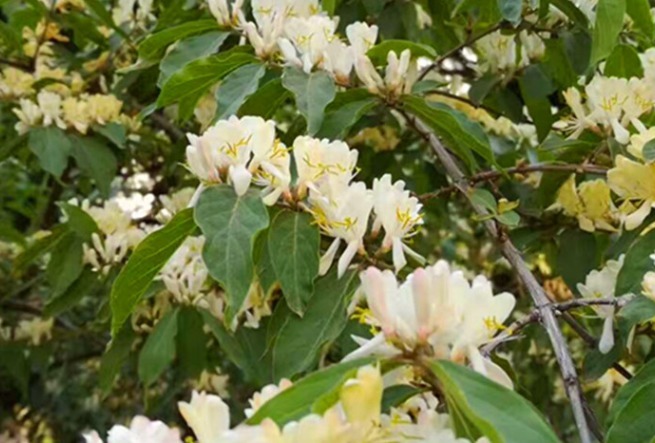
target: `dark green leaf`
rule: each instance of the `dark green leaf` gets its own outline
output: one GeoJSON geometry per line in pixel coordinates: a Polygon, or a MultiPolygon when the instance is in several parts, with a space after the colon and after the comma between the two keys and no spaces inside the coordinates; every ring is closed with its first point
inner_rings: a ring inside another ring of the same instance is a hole
{"type": "Polygon", "coordinates": [[[519,85],[521,93],[528,111],[536,126],[538,135],[540,141],[546,138],[555,119],[551,112],[551,104],[547,96],[556,90],[546,71],[539,65],[530,65],[525,70],[523,75],[519,79],[519,85]]]}
{"type": "Polygon", "coordinates": [[[83,269],[83,241],[75,232],[68,232],[60,240],[52,252],[46,271],[46,275],[52,288],[52,293],[57,296],[66,290],[80,275],[83,269]]]}
{"type": "Polygon", "coordinates": [[[566,15],[570,20],[583,28],[588,28],[589,24],[587,16],[570,0],[550,0],[550,3],[566,15]]]}
{"type": "Polygon", "coordinates": [[[160,74],[157,83],[160,87],[176,72],[181,69],[189,63],[195,60],[207,57],[216,52],[223,42],[230,34],[226,32],[216,31],[212,31],[207,33],[190,37],[180,41],[174,48],[165,55],[160,64],[160,74]]]}
{"type": "Polygon", "coordinates": [[[258,193],[252,189],[240,198],[229,185],[219,185],[208,188],[201,194],[195,209],[195,219],[206,239],[203,251],[203,258],[211,276],[225,288],[227,300],[226,321],[228,325],[239,312],[245,300],[254,275],[254,268],[252,254],[254,241],[257,233],[266,228],[269,222],[268,213],[258,193]]]}
{"type": "Polygon", "coordinates": [[[68,203],[60,202],[59,205],[65,213],[67,218],[67,223],[71,230],[75,232],[83,241],[90,241],[93,233],[99,230],[98,226],[94,219],[85,211],[79,207],[68,203]]]}
{"type": "Polygon", "coordinates": [[[56,295],[48,300],[44,308],[44,315],[49,316],[56,316],[70,309],[76,304],[85,296],[91,293],[99,284],[97,274],[86,267],[81,274],[63,293],[56,295]]]}
{"type": "Polygon", "coordinates": [[[655,317],[655,301],[651,300],[651,299],[641,295],[638,295],[619,311],[620,327],[628,332],[634,325],[648,321],[655,317]]]}
{"type": "Polygon", "coordinates": [[[545,67],[549,74],[561,88],[566,88],[573,85],[577,80],[577,74],[567,53],[565,43],[563,39],[547,39],[545,42],[546,48],[544,60],[545,67]]]}
{"type": "Polygon", "coordinates": [[[372,109],[373,109],[378,102],[376,98],[370,96],[368,91],[360,89],[352,89],[338,93],[334,101],[326,108],[325,117],[320,130],[316,135],[318,137],[332,139],[341,139],[347,136],[350,129],[359,119],[372,109]]]}
{"type": "Polygon", "coordinates": [[[325,394],[333,391],[342,385],[348,375],[354,375],[358,367],[371,363],[373,359],[361,359],[338,364],[315,372],[298,381],[289,388],[280,393],[260,407],[254,415],[248,419],[247,423],[253,425],[260,424],[266,417],[271,419],[281,426],[291,421],[300,419],[312,411],[313,399],[319,399],[325,394]]]}
{"type": "Polygon", "coordinates": [[[432,47],[406,40],[398,40],[388,39],[390,40],[385,40],[371,48],[367,53],[367,55],[375,65],[384,65],[387,61],[387,55],[390,51],[394,51],[398,57],[406,49],[411,50],[412,58],[425,57],[432,59],[436,58],[437,54],[432,47]]]}
{"type": "Polygon", "coordinates": [[[655,394],[655,381],[642,386],[630,397],[622,408],[617,414],[614,422],[608,431],[606,441],[608,443],[622,443],[626,442],[635,443],[651,443],[655,437],[655,410],[652,406],[652,401],[655,394]]]}
{"type": "Polygon", "coordinates": [[[617,415],[623,408],[632,396],[642,387],[655,381],[655,360],[651,360],[640,368],[630,381],[621,387],[612,401],[607,419],[607,423],[610,424],[614,421],[617,415]]]}
{"type": "Polygon", "coordinates": [[[180,310],[178,317],[177,350],[178,359],[181,371],[186,377],[193,378],[197,378],[207,365],[207,349],[206,344],[208,339],[203,329],[204,321],[202,317],[196,309],[188,306],[183,306],[180,310]]]}
{"type": "Polygon", "coordinates": [[[266,83],[255,92],[247,98],[243,105],[239,108],[238,117],[249,115],[254,116],[260,116],[266,119],[271,118],[275,112],[292,94],[282,85],[282,79],[275,79],[266,83]]]}
{"type": "Polygon", "coordinates": [[[607,59],[604,70],[604,75],[624,78],[639,77],[643,77],[643,69],[639,55],[633,46],[622,44],[616,46],[607,59]]]}
{"type": "Polygon", "coordinates": [[[70,136],[73,142],[71,153],[80,169],[96,181],[98,188],[103,196],[109,197],[111,183],[116,174],[117,168],[117,161],[112,151],[103,143],[96,139],[89,137],[70,136]]]}
{"type": "Polygon", "coordinates": [[[567,284],[573,291],[577,292],[577,283],[584,282],[586,275],[591,271],[597,267],[597,247],[595,239],[592,234],[576,229],[568,229],[563,232],[559,238],[559,251],[557,261],[557,271],[567,284]]]}
{"type": "Polygon", "coordinates": [[[464,366],[448,361],[437,361],[430,365],[442,385],[449,407],[454,405],[467,421],[474,425],[481,434],[488,438],[493,443],[560,443],[558,439],[550,427],[535,407],[517,393],[502,386],[492,381],[486,377],[464,366]]]}
{"type": "Polygon", "coordinates": [[[38,157],[42,168],[57,177],[60,177],[68,163],[68,157],[73,147],[71,141],[63,131],[56,127],[44,127],[32,128],[29,133],[29,139],[28,144],[33,153],[38,157]]]}
{"type": "Polygon", "coordinates": [[[278,213],[273,220],[268,232],[268,245],[269,257],[281,286],[287,304],[291,310],[300,315],[304,312],[305,306],[312,296],[314,278],[318,275],[320,251],[320,233],[318,228],[313,222],[313,217],[308,213],[288,211],[284,210],[278,213]]]}
{"type": "Polygon", "coordinates": [[[162,57],[167,47],[174,42],[190,36],[200,34],[211,31],[215,31],[219,28],[215,19],[207,19],[183,23],[176,26],[170,27],[164,30],[151,35],[142,42],[139,46],[139,58],[144,61],[156,61],[162,57]]]}
{"type": "Polygon", "coordinates": [[[264,65],[260,63],[254,63],[240,67],[225,77],[216,92],[217,107],[215,120],[224,119],[236,114],[239,109],[246,99],[258,89],[260,79],[264,76],[266,69],[264,65]]]}
{"type": "Polygon", "coordinates": [[[92,128],[95,132],[103,136],[110,141],[116,146],[122,149],[125,145],[127,138],[127,132],[125,126],[119,123],[115,122],[110,122],[105,125],[96,125],[92,128]]]}
{"type": "Polygon", "coordinates": [[[65,235],[71,231],[68,225],[59,225],[52,229],[51,233],[37,240],[29,247],[25,250],[14,260],[12,273],[16,274],[22,272],[26,266],[30,264],[39,257],[52,250],[65,235]]]}
{"type": "Polygon", "coordinates": [[[150,285],[153,279],[187,237],[193,233],[196,228],[193,218],[193,210],[189,208],[179,212],[175,216],[167,225],[151,234],[143,240],[132,254],[113,284],[110,299],[112,314],[112,334],[116,334],[119,330],[150,285]]]}
{"type": "Polygon", "coordinates": [[[177,318],[178,320],[179,310],[175,308],[164,315],[157,323],[147,339],[144,346],[140,351],[138,363],[138,371],[139,379],[147,386],[155,382],[174,360],[176,347],[176,338],[178,331],[177,318]]]}
{"type": "Polygon", "coordinates": [[[650,256],[655,250],[655,231],[650,231],[635,240],[627,252],[624,261],[624,263],[618,275],[615,291],[616,297],[630,293],[635,294],[641,294],[641,283],[646,272],[655,270],[655,266],[650,256]]]}
{"type": "Polygon", "coordinates": [[[324,117],[324,111],[327,105],[335,98],[336,90],[334,82],[330,75],[323,71],[318,71],[307,74],[298,68],[290,67],[285,69],[282,78],[282,83],[285,88],[292,92],[295,98],[297,107],[307,122],[309,136],[316,134],[321,127],[324,117]]]}
{"type": "Polygon", "coordinates": [[[253,249],[253,260],[255,264],[256,272],[259,283],[267,299],[278,286],[279,288],[279,282],[271,261],[268,245],[268,228],[267,230],[260,232],[257,237],[253,249]]]}
{"type": "Polygon", "coordinates": [[[591,54],[591,63],[594,67],[600,61],[604,59],[611,53],[618,41],[619,35],[623,27],[623,20],[626,10],[626,0],[599,0],[596,9],[596,17],[593,32],[593,36],[591,54]]]}
{"type": "Polygon", "coordinates": [[[112,339],[102,357],[99,372],[99,385],[103,393],[107,394],[110,390],[116,376],[119,372],[122,365],[129,355],[134,341],[137,336],[134,331],[131,324],[126,324],[121,329],[112,339]]]}
{"type": "Polygon", "coordinates": [[[383,391],[382,406],[381,411],[384,413],[389,413],[390,409],[398,407],[411,398],[425,391],[424,389],[420,389],[409,385],[395,385],[387,388],[383,391]]]}
{"type": "Polygon", "coordinates": [[[634,23],[636,28],[641,30],[648,39],[650,41],[652,41],[655,34],[655,25],[653,21],[653,16],[651,12],[651,6],[649,0],[626,0],[626,11],[634,23]]]}

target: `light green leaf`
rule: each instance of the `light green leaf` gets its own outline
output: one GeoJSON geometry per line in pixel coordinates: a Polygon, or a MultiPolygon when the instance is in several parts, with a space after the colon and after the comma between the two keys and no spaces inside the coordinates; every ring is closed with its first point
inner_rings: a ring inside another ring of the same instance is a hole
{"type": "Polygon", "coordinates": [[[615,295],[619,296],[631,293],[634,294],[641,294],[641,283],[646,272],[655,270],[655,266],[650,256],[655,250],[655,231],[651,231],[639,237],[632,243],[625,256],[624,263],[617,277],[617,281],[615,289],[615,295]]]}
{"type": "Polygon", "coordinates": [[[508,21],[514,24],[519,23],[521,19],[522,9],[523,0],[497,0],[499,9],[503,18],[508,21]]]}
{"type": "Polygon", "coordinates": [[[73,142],[71,153],[80,169],[86,174],[94,179],[103,197],[109,197],[111,183],[115,176],[117,171],[117,161],[115,156],[111,150],[103,143],[96,139],[89,137],[70,136],[73,142]]]}
{"type": "Polygon", "coordinates": [[[157,61],[163,56],[167,47],[174,42],[190,36],[218,30],[218,26],[216,20],[212,19],[205,19],[196,21],[188,22],[175,26],[166,29],[151,35],[140,44],[138,49],[139,57],[142,61],[157,61]]]}
{"type": "Polygon", "coordinates": [[[211,276],[222,284],[226,291],[227,303],[226,320],[228,324],[239,312],[244,302],[254,275],[254,267],[252,255],[254,241],[257,233],[266,228],[269,222],[268,213],[258,193],[252,189],[239,198],[231,187],[225,184],[208,188],[201,194],[195,209],[195,219],[206,239],[203,251],[203,258],[211,276]]]}
{"type": "Polygon", "coordinates": [[[550,0],[550,3],[562,12],[573,22],[585,29],[589,27],[589,22],[587,17],[572,1],[568,0],[550,0]]]}
{"type": "Polygon", "coordinates": [[[655,160],[655,140],[650,140],[643,146],[642,153],[644,160],[648,163],[653,163],[655,160]]]}
{"type": "Polygon", "coordinates": [[[157,323],[147,339],[139,355],[138,366],[138,371],[139,379],[147,386],[155,382],[174,360],[176,348],[176,338],[178,331],[178,321],[179,308],[174,308],[166,313],[157,323]]]}
{"type": "Polygon", "coordinates": [[[238,111],[238,116],[242,117],[247,115],[254,116],[259,116],[266,119],[271,118],[274,114],[292,94],[282,85],[282,80],[278,78],[267,82],[251,95],[245,101],[238,111]]]}
{"type": "Polygon", "coordinates": [[[498,221],[507,226],[512,227],[518,226],[520,222],[520,218],[519,214],[512,210],[499,214],[495,217],[498,221]]]}
{"type": "Polygon", "coordinates": [[[332,392],[343,384],[348,375],[354,375],[358,367],[371,363],[373,359],[361,359],[338,364],[314,372],[303,378],[262,405],[253,416],[248,419],[247,423],[253,425],[259,424],[266,418],[270,418],[280,426],[303,417],[312,411],[313,401],[320,398],[327,393],[332,392]]]}
{"type": "Polygon", "coordinates": [[[192,61],[206,57],[216,52],[223,42],[230,34],[226,32],[216,31],[212,31],[207,33],[190,37],[180,41],[174,48],[165,55],[160,64],[160,75],[156,84],[161,87],[176,72],[192,61]]]}
{"type": "Polygon", "coordinates": [[[197,101],[204,92],[228,74],[241,66],[255,61],[254,57],[237,48],[232,50],[194,61],[189,63],[170,77],[163,87],[157,102],[157,107],[163,107],[179,101],[185,101],[185,107],[193,109],[197,101]]]}
{"type": "Polygon", "coordinates": [[[615,421],[618,414],[623,408],[634,394],[641,388],[648,384],[652,383],[655,379],[655,360],[651,360],[644,365],[643,365],[635,375],[627,383],[620,387],[620,388],[613,399],[611,405],[607,418],[607,423],[608,425],[615,421]]]}
{"type": "Polygon", "coordinates": [[[628,79],[632,77],[642,77],[644,73],[639,55],[634,47],[629,45],[621,44],[616,46],[607,59],[604,70],[604,75],[607,76],[619,77],[628,79]]]}
{"type": "Polygon", "coordinates": [[[613,424],[608,431],[606,441],[608,443],[651,443],[655,437],[655,410],[652,406],[652,402],[655,395],[655,382],[650,382],[638,388],[634,394],[630,397],[617,414],[613,424]]]}
{"type": "Polygon", "coordinates": [[[596,9],[596,17],[593,32],[593,36],[590,62],[593,67],[600,61],[606,58],[612,52],[618,41],[618,37],[623,27],[623,20],[626,10],[626,0],[599,0],[596,9]]]}
{"type": "Polygon", "coordinates": [[[420,119],[445,141],[447,147],[455,152],[468,166],[472,170],[477,169],[477,163],[471,151],[475,152],[490,163],[495,164],[493,153],[488,137],[480,125],[472,121],[462,113],[440,103],[431,103],[421,98],[414,96],[405,96],[402,100],[403,104],[408,111],[420,119]]]}
{"type": "Polygon", "coordinates": [[[315,283],[314,293],[308,303],[303,318],[298,317],[283,304],[279,304],[274,313],[268,333],[273,369],[273,378],[277,380],[284,377],[290,377],[307,369],[316,361],[318,353],[323,346],[337,338],[345,326],[347,321],[346,309],[359,282],[357,273],[353,271],[348,272],[339,279],[335,269],[327,275],[319,279],[315,283]]]}
{"type": "Polygon", "coordinates": [[[398,40],[388,39],[390,40],[385,40],[371,48],[367,53],[367,55],[375,65],[385,65],[387,61],[387,55],[390,51],[394,51],[398,57],[404,50],[409,49],[412,55],[412,58],[425,57],[432,59],[437,58],[437,53],[432,47],[406,40],[398,40]]]}
{"type": "Polygon", "coordinates": [[[494,213],[497,211],[497,203],[494,195],[490,192],[484,189],[476,188],[472,190],[470,197],[471,202],[475,204],[483,207],[489,211],[489,212],[494,213]]]}
{"type": "Polygon", "coordinates": [[[493,443],[559,443],[559,439],[535,407],[517,393],[502,386],[492,381],[486,377],[464,366],[448,361],[442,361],[431,362],[430,366],[441,382],[449,408],[454,405],[465,420],[475,426],[480,435],[484,435],[493,443]]]}
{"type": "Polygon", "coordinates": [[[259,81],[264,75],[266,71],[265,65],[259,63],[254,63],[240,67],[225,77],[216,92],[217,107],[215,120],[225,119],[232,115],[236,114],[238,110],[248,97],[258,89],[259,81]]]}
{"type": "Polygon", "coordinates": [[[64,131],[56,127],[44,127],[32,128],[29,133],[28,145],[32,151],[39,159],[42,168],[57,177],[60,177],[68,163],[68,157],[73,147],[71,141],[64,131]]]}
{"type": "Polygon", "coordinates": [[[66,214],[67,223],[71,230],[76,233],[79,237],[85,241],[90,241],[93,233],[99,230],[98,226],[94,219],[85,211],[79,207],[68,203],[60,202],[58,204],[66,214]]]}
{"type": "Polygon", "coordinates": [[[151,234],[140,243],[130,257],[113,284],[110,299],[112,314],[112,335],[116,334],[127,319],[136,305],[147,290],[153,279],[187,237],[196,230],[192,208],[178,212],[175,216],[167,225],[151,234]]]}
{"type": "Polygon", "coordinates": [[[291,310],[300,316],[304,312],[306,304],[312,296],[314,278],[318,275],[320,252],[320,233],[311,215],[307,213],[284,210],[279,212],[273,220],[268,232],[268,249],[270,259],[280,284],[287,304],[291,310]]]}
{"type": "Polygon", "coordinates": [[[300,69],[293,67],[285,68],[282,78],[282,83],[285,88],[292,92],[296,100],[296,104],[299,111],[304,117],[307,122],[309,136],[317,133],[321,126],[324,118],[324,111],[327,105],[335,98],[336,90],[333,79],[325,71],[318,71],[307,74],[300,69]]]}

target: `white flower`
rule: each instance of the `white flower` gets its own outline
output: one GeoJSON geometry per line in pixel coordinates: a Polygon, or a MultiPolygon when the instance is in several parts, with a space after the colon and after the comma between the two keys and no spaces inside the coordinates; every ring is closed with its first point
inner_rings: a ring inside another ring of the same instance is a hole
{"type": "Polygon", "coordinates": [[[243,14],[242,12],[243,0],[234,0],[230,6],[227,0],[207,0],[210,11],[217,21],[221,26],[230,27],[238,25],[243,14]]]}
{"type": "MultiPolygon", "coordinates": [[[[129,428],[121,425],[115,425],[108,431],[107,443],[181,443],[179,430],[175,428],[170,428],[161,421],[151,421],[147,418],[143,416],[136,416],[132,420],[129,428]]],[[[84,435],[84,437],[87,443],[103,443],[97,432],[93,431],[84,435]]]]}
{"type": "Polygon", "coordinates": [[[627,79],[612,77],[606,77],[597,75],[592,80],[585,88],[587,96],[587,104],[591,111],[590,118],[596,122],[612,128],[616,140],[623,144],[627,143],[629,139],[629,133],[621,123],[622,115],[624,109],[624,105],[628,100],[631,93],[627,79]]]}
{"type": "Polygon", "coordinates": [[[330,43],[338,39],[335,35],[336,24],[333,20],[325,16],[316,15],[306,18],[299,18],[293,17],[287,20],[284,26],[284,34],[286,38],[280,40],[280,47],[285,57],[290,64],[302,66],[305,72],[309,73],[313,67],[318,66],[322,64],[324,55],[330,43]]]}
{"type": "Polygon", "coordinates": [[[323,68],[332,75],[337,83],[343,85],[348,85],[351,72],[353,68],[353,61],[355,57],[353,48],[347,45],[338,39],[335,39],[328,44],[323,53],[323,68]]]}
{"type": "Polygon", "coordinates": [[[315,138],[304,136],[300,136],[295,139],[293,146],[293,153],[298,175],[297,185],[299,194],[303,196],[308,188],[318,192],[320,187],[328,182],[343,184],[349,183],[354,176],[358,155],[357,150],[351,150],[346,143],[339,141],[320,140],[315,138]]]}
{"type": "Polygon", "coordinates": [[[37,104],[28,99],[19,99],[20,108],[14,108],[13,111],[19,119],[15,126],[16,131],[21,135],[27,133],[29,129],[39,124],[43,117],[42,111],[37,104]]]}
{"type": "Polygon", "coordinates": [[[172,256],[160,272],[159,277],[164,283],[167,289],[175,298],[178,302],[183,303],[187,302],[194,303],[204,295],[202,291],[208,276],[208,270],[203,260],[201,255],[204,242],[204,237],[189,237],[184,242],[172,256]]]}
{"type": "Polygon", "coordinates": [[[311,210],[317,222],[325,234],[335,239],[321,259],[319,274],[324,275],[330,268],[342,239],[347,245],[346,249],[341,256],[338,263],[338,276],[342,277],[358,250],[363,247],[363,238],[367,229],[369,216],[373,205],[373,200],[371,191],[367,189],[364,183],[359,182],[346,185],[333,183],[329,191],[310,191],[309,201],[311,205],[311,210]]]}
{"type": "Polygon", "coordinates": [[[245,409],[245,414],[248,418],[252,416],[267,402],[285,390],[291,387],[293,384],[290,380],[283,378],[278,385],[272,384],[266,385],[259,391],[254,393],[252,397],[249,400],[250,407],[245,409]]]}
{"type": "Polygon", "coordinates": [[[18,326],[15,331],[15,340],[23,340],[27,339],[33,346],[38,346],[45,340],[49,340],[52,336],[52,331],[54,323],[54,318],[45,319],[36,318],[29,320],[21,320],[18,324],[18,326]]]}
{"type": "Polygon", "coordinates": [[[399,58],[394,51],[389,51],[387,58],[387,65],[385,73],[385,90],[393,97],[397,97],[405,93],[409,93],[414,82],[417,76],[416,63],[411,63],[411,53],[409,49],[404,49],[399,58]]]}
{"type": "Polygon", "coordinates": [[[384,81],[375,68],[367,55],[357,55],[355,61],[355,71],[359,79],[372,94],[379,94],[383,91],[385,86],[384,81]]]}
{"type": "Polygon", "coordinates": [[[380,179],[375,179],[373,183],[374,211],[376,215],[373,229],[374,233],[381,225],[385,231],[382,247],[387,250],[392,248],[393,254],[393,262],[397,273],[406,263],[404,252],[416,255],[411,249],[402,243],[402,239],[414,234],[416,226],[423,223],[420,212],[422,206],[415,197],[411,197],[409,192],[404,189],[405,184],[402,180],[391,184],[391,174],[386,174],[380,179]]]}
{"type": "MultiPolygon", "coordinates": [[[[600,271],[596,270],[591,271],[586,277],[584,284],[578,283],[577,288],[581,295],[586,298],[615,298],[615,290],[618,274],[623,264],[624,257],[623,255],[617,260],[608,260],[605,265],[600,271]]],[[[603,331],[599,343],[599,350],[605,354],[609,352],[614,345],[613,322],[615,307],[610,305],[593,305],[592,307],[599,317],[604,319],[603,331]]]]}
{"type": "Polygon", "coordinates": [[[228,406],[224,403],[220,397],[202,392],[193,391],[190,403],[184,402],[179,402],[178,407],[181,414],[189,426],[193,431],[199,443],[216,443],[221,442],[222,434],[229,430],[230,422],[230,412],[228,406]]]}
{"type": "Polygon", "coordinates": [[[346,34],[356,56],[364,55],[374,46],[378,36],[378,28],[375,24],[370,26],[366,23],[362,22],[356,22],[346,26],[346,34]]]}

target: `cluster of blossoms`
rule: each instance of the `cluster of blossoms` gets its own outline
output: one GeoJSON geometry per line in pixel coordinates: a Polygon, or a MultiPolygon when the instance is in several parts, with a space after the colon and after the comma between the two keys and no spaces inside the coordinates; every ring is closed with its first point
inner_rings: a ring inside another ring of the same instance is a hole
{"type": "Polygon", "coordinates": [[[324,234],[335,239],[321,260],[320,274],[327,273],[343,240],[347,248],[339,260],[339,275],[343,274],[357,252],[364,253],[363,240],[368,228],[370,215],[374,212],[373,234],[384,228],[383,251],[393,250],[393,262],[397,271],[406,264],[405,253],[421,258],[402,241],[413,235],[422,221],[419,201],[406,190],[402,181],[392,182],[389,174],[375,180],[371,191],[363,182],[354,182],[358,153],[343,142],[302,136],[296,138],[291,149],[297,173],[296,183],[291,183],[291,154],[285,145],[275,138],[275,123],[256,117],[232,118],[219,121],[200,136],[189,134],[189,145],[186,152],[189,168],[202,182],[199,191],[207,184],[229,182],[239,196],[245,194],[253,183],[263,188],[262,199],[268,205],[275,204],[279,199],[294,200],[313,215],[324,234]]]}
{"type": "Polygon", "coordinates": [[[544,56],[545,50],[545,46],[540,36],[529,32],[525,30],[520,31],[517,35],[507,35],[498,30],[480,39],[476,43],[476,48],[482,57],[482,63],[478,64],[481,71],[488,71],[496,73],[503,72],[512,73],[531,64],[532,61],[540,59],[544,56]]]}
{"type": "Polygon", "coordinates": [[[42,343],[52,338],[52,332],[54,324],[54,318],[44,319],[40,318],[24,319],[19,321],[15,327],[7,326],[3,326],[2,318],[0,318],[0,341],[8,341],[13,340],[20,341],[24,340],[37,347],[42,343]]]}
{"type": "MultiPolygon", "coordinates": [[[[268,418],[257,425],[242,424],[230,429],[230,410],[220,397],[194,391],[190,402],[180,402],[178,406],[181,414],[194,433],[198,443],[238,442],[279,443],[370,443],[383,441],[412,442],[471,443],[465,438],[456,438],[449,415],[436,412],[437,399],[430,395],[416,396],[397,408],[392,408],[389,414],[381,413],[381,402],[384,385],[379,369],[372,366],[365,366],[358,370],[356,376],[346,381],[339,391],[338,402],[322,414],[311,414],[281,427],[268,418]]],[[[142,416],[136,416],[129,427],[118,425],[109,430],[107,442],[112,443],[144,442],[153,443],[181,443],[180,431],[159,421],[152,421],[142,416]]],[[[267,398],[263,402],[256,398],[250,401],[252,406],[260,406],[283,390],[279,387],[271,386],[265,388],[267,398]]],[[[87,443],[102,443],[100,436],[94,431],[84,436],[87,443]]],[[[487,443],[487,438],[479,438],[475,443],[487,443]]],[[[255,413],[256,407],[248,412],[255,413]]]]}
{"type": "Polygon", "coordinates": [[[400,285],[392,272],[371,267],[361,273],[362,291],[366,298],[368,309],[360,313],[361,320],[373,327],[374,337],[369,340],[358,337],[352,337],[361,346],[348,356],[347,360],[374,354],[386,357],[402,354],[422,353],[434,358],[447,359],[463,364],[467,362],[477,371],[510,388],[513,383],[500,367],[481,355],[479,348],[493,338],[515,306],[515,299],[512,294],[505,292],[494,296],[490,281],[480,274],[470,284],[461,271],[452,271],[446,261],[439,261],[434,266],[416,269],[400,285]]]}
{"type": "Polygon", "coordinates": [[[387,65],[384,79],[377,71],[373,63],[365,53],[374,46],[378,35],[378,27],[357,21],[346,28],[347,43],[336,32],[338,20],[321,11],[318,0],[303,1],[293,0],[274,1],[270,0],[253,0],[251,4],[254,21],[247,21],[242,10],[243,1],[237,0],[230,5],[227,0],[208,0],[210,10],[220,25],[235,28],[243,32],[259,57],[267,60],[281,54],[286,65],[297,66],[309,73],[314,69],[324,70],[334,78],[336,83],[343,85],[352,85],[351,75],[354,70],[361,83],[373,93],[396,97],[410,90],[417,76],[417,65],[409,50],[405,50],[400,54],[390,51],[387,58],[387,65]]]}

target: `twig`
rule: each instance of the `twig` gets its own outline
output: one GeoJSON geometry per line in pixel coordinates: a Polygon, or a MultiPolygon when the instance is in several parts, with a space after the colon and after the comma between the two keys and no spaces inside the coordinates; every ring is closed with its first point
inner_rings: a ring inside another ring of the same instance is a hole
{"type": "MultiPolygon", "coordinates": [[[[574,363],[570,354],[563,334],[559,327],[554,310],[543,288],[529,269],[521,254],[503,231],[499,230],[494,220],[488,219],[483,222],[486,229],[493,238],[497,239],[502,253],[516,271],[520,279],[530,295],[538,311],[551,342],[564,382],[565,389],[570,402],[580,438],[581,443],[592,443],[592,438],[589,423],[585,412],[583,395],[574,363]]],[[[420,134],[426,139],[457,188],[461,193],[468,197],[471,189],[467,179],[453,158],[439,140],[424,123],[400,109],[401,113],[416,130],[420,134]]],[[[487,210],[471,201],[471,205],[477,214],[483,217],[489,216],[487,210]]]]}
{"type": "Polygon", "coordinates": [[[501,22],[489,28],[481,33],[474,36],[469,36],[465,41],[448,51],[444,54],[438,57],[435,61],[425,68],[423,70],[419,75],[417,81],[423,80],[424,77],[431,71],[436,68],[445,60],[451,57],[460,51],[464,48],[471,45],[476,41],[502,28],[504,24],[501,22]]]}
{"type": "MultiPolygon", "coordinates": [[[[533,165],[521,165],[514,167],[508,168],[503,171],[492,170],[481,172],[472,176],[467,179],[470,186],[474,185],[480,182],[493,180],[501,177],[505,174],[541,172],[560,172],[585,173],[599,175],[607,175],[607,169],[601,166],[590,164],[535,164],[533,165]]],[[[436,191],[420,195],[419,198],[422,201],[428,200],[455,192],[457,188],[456,184],[440,189],[436,191]]]]}

